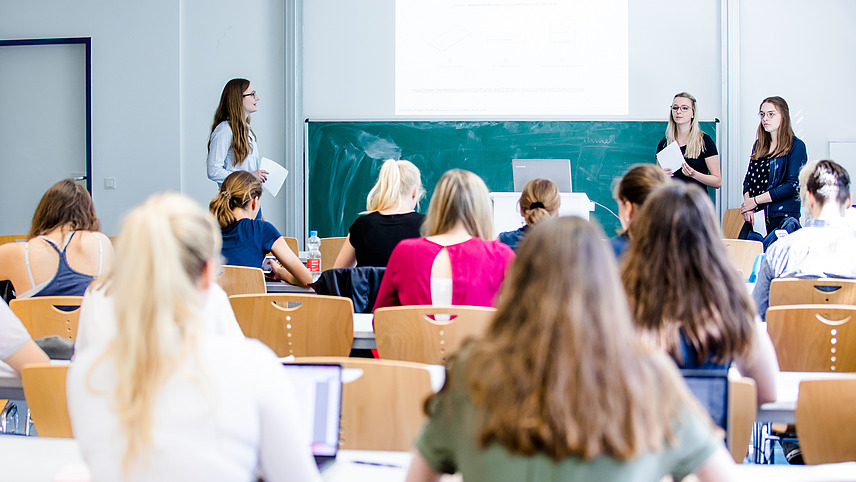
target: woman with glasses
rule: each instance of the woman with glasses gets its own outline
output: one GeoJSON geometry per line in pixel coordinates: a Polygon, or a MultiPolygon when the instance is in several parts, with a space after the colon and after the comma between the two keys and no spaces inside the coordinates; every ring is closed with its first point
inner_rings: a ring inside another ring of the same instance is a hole
{"type": "Polygon", "coordinates": [[[717,189],[721,186],[721,175],[718,151],[714,142],[711,137],[701,131],[698,120],[696,99],[690,93],[682,92],[674,96],[665,136],[658,145],[657,152],[661,151],[672,142],[677,141],[685,160],[680,170],[676,172],[665,170],[676,179],[689,183],[694,183],[706,190],[708,186],[717,189]]]}
{"type": "Polygon", "coordinates": [[[251,173],[262,182],[266,181],[268,172],[260,169],[261,156],[259,154],[255,135],[249,125],[251,114],[257,111],[258,96],[249,80],[238,78],[229,81],[224,87],[218,107],[215,113],[208,145],[207,170],[208,178],[220,185],[230,173],[237,171],[246,171],[251,173]]]}
{"type": "Polygon", "coordinates": [[[741,209],[744,220],[753,224],[755,211],[764,210],[767,233],[773,232],[788,218],[800,219],[800,199],[798,189],[798,178],[800,169],[807,161],[806,145],[795,136],[791,126],[788,104],[783,98],[776,96],[764,99],[761,104],[759,113],[760,121],[747,172],[743,185],[743,194],[744,200],[741,209]]]}

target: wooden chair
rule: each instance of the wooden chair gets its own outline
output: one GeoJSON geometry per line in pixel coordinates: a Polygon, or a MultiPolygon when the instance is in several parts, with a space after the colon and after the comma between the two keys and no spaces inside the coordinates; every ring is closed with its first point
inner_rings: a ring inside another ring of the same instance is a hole
{"type": "Polygon", "coordinates": [[[295,256],[299,256],[299,246],[297,238],[292,237],[282,236],[282,237],[285,241],[288,247],[292,250],[295,255],[295,256]]]}
{"type": "Polygon", "coordinates": [[[757,412],[757,391],[755,381],[749,377],[735,378],[729,377],[729,400],[727,428],[727,446],[736,463],[742,463],[747,456],[757,412]]]}
{"type": "Polygon", "coordinates": [[[766,316],[767,328],[777,354],[780,370],[785,371],[827,371],[850,372],[856,371],[856,321],[852,321],[856,315],[856,306],[840,305],[789,305],[768,308],[766,316]]]}
{"type": "Polygon", "coordinates": [[[409,306],[380,308],[375,311],[374,318],[375,339],[380,358],[410,361],[428,364],[445,364],[447,357],[457,351],[465,339],[472,337],[480,337],[491,324],[496,311],[494,308],[469,306],[443,306],[417,305],[409,306]],[[430,318],[431,315],[449,314],[455,318],[445,322],[430,318]]]}
{"type": "Polygon", "coordinates": [[[266,288],[264,274],[261,268],[257,268],[229,265],[223,265],[223,274],[218,282],[225,292],[229,295],[254,294],[262,294],[266,293],[266,288]]]}
{"type": "Polygon", "coordinates": [[[724,214],[722,225],[723,237],[726,239],[737,239],[745,221],[743,218],[739,208],[732,209],[727,209],[724,214]]]}
{"type": "Polygon", "coordinates": [[[804,304],[835,304],[856,305],[856,280],[823,278],[804,279],[790,278],[773,279],[770,285],[769,298],[769,306],[774,306],[804,304]]]}
{"type": "Polygon", "coordinates": [[[0,245],[12,242],[25,241],[28,239],[28,235],[24,234],[17,235],[13,234],[11,235],[0,235],[0,245]]]}
{"type": "Polygon", "coordinates": [[[12,310],[21,320],[32,338],[37,338],[55,335],[71,340],[76,339],[80,309],[82,297],[78,296],[49,296],[45,297],[36,297],[12,300],[9,305],[12,310]],[[73,308],[65,312],[65,307],[73,308]]]}
{"type": "Polygon", "coordinates": [[[810,464],[832,463],[856,460],[856,417],[854,417],[853,408],[856,404],[856,377],[848,379],[810,380],[800,382],[798,399],[795,416],[797,435],[805,463],[810,464]]]}
{"type": "Polygon", "coordinates": [[[66,402],[66,380],[67,366],[53,366],[49,364],[32,364],[24,367],[21,374],[22,382],[26,400],[29,407],[31,417],[39,436],[73,438],[72,430],[66,402]]]}
{"type": "Polygon", "coordinates": [[[346,369],[362,369],[362,375],[355,380],[344,382],[342,400],[341,449],[391,451],[409,451],[426,420],[423,408],[425,399],[433,393],[431,385],[430,374],[423,364],[391,360],[378,360],[363,358],[331,357],[296,358],[296,363],[333,363],[342,365],[346,369]]]}
{"type": "Polygon", "coordinates": [[[756,241],[732,239],[724,239],[726,249],[726,253],[733,266],[747,277],[752,273],[756,257],[763,253],[763,243],[756,241]]]}
{"type": "Polygon", "coordinates": [[[320,249],[321,255],[321,267],[322,271],[332,268],[339,253],[347,237],[329,237],[327,238],[321,238],[321,245],[320,249]]]}
{"type": "Polygon", "coordinates": [[[238,295],[230,296],[230,301],[238,322],[246,336],[258,339],[273,349],[279,357],[290,356],[348,356],[353,342],[353,305],[350,299],[341,297],[282,293],[278,294],[238,295]]]}

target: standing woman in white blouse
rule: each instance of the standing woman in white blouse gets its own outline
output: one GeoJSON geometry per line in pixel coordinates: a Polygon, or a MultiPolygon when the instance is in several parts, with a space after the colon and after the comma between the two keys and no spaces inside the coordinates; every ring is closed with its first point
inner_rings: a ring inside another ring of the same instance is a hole
{"type": "Polygon", "coordinates": [[[268,172],[260,169],[261,156],[258,151],[256,137],[249,125],[251,114],[257,111],[257,104],[259,97],[249,80],[238,78],[229,81],[224,88],[215,114],[208,145],[207,174],[210,179],[220,185],[230,173],[237,171],[246,171],[251,173],[262,182],[266,181],[268,172]]]}

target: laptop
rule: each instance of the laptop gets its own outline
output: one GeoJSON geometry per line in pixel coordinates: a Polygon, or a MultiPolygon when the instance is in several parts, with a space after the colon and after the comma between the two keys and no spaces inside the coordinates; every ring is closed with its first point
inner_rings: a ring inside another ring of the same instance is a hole
{"type": "Polygon", "coordinates": [[[728,411],[728,391],[729,387],[727,370],[700,370],[682,369],[681,373],[687,385],[692,393],[711,417],[714,423],[727,433],[728,411]]]}
{"type": "Polygon", "coordinates": [[[307,428],[310,430],[311,449],[319,469],[323,469],[335,461],[339,444],[342,390],[342,366],[334,364],[306,364],[282,363],[292,380],[303,415],[308,417],[311,422],[307,428]]]}
{"type": "Polygon", "coordinates": [[[522,192],[525,186],[531,179],[542,178],[553,181],[557,186],[560,193],[569,193],[573,192],[570,166],[570,159],[514,159],[512,162],[512,174],[513,178],[514,192],[522,192]]]}

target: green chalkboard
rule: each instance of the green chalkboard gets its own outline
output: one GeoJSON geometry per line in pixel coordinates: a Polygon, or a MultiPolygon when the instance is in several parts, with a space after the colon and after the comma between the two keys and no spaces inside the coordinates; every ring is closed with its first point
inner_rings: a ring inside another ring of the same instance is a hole
{"type": "MultiPolygon", "coordinates": [[[[573,188],[575,192],[585,192],[590,199],[616,212],[617,206],[612,194],[615,181],[633,164],[655,162],[656,145],[664,137],[665,121],[339,121],[307,121],[309,229],[317,230],[322,237],[346,235],[350,225],[365,208],[366,196],[376,180],[382,161],[390,158],[410,160],[421,170],[423,182],[428,193],[419,210],[424,213],[434,187],[443,173],[452,168],[468,169],[481,176],[491,191],[508,192],[513,191],[511,159],[571,159],[573,188]]],[[[619,228],[618,219],[598,205],[590,217],[599,221],[609,237],[619,228]]],[[[716,122],[702,122],[702,129],[716,140],[716,122]]]]}

